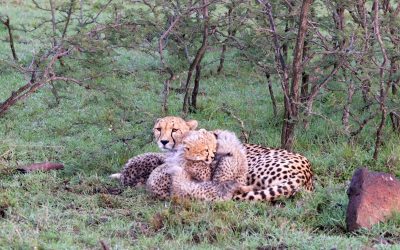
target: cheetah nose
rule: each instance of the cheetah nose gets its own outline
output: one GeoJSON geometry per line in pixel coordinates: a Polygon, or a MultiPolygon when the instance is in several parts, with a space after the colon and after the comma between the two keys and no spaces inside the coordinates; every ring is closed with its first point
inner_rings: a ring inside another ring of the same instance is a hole
{"type": "Polygon", "coordinates": [[[167,140],[162,140],[160,141],[164,146],[170,141],[167,140]]]}

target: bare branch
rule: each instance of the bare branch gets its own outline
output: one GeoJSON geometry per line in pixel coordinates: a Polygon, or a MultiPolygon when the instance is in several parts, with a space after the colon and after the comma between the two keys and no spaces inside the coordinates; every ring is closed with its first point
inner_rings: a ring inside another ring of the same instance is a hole
{"type": "Polygon", "coordinates": [[[223,105],[222,110],[224,112],[231,116],[237,121],[239,122],[241,129],[241,134],[245,143],[248,143],[249,141],[249,134],[246,129],[244,124],[243,120],[238,117],[225,105],[223,105]]]}
{"type": "Polygon", "coordinates": [[[12,54],[14,61],[18,61],[18,58],[15,50],[13,37],[11,28],[10,23],[10,19],[7,15],[4,20],[0,15],[0,22],[4,24],[6,27],[8,31],[9,37],[9,42],[12,54]]]}

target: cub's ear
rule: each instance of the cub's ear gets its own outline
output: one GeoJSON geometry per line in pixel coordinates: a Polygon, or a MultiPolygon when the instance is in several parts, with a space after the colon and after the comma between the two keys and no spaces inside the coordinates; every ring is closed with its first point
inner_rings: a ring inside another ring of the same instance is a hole
{"type": "Polygon", "coordinates": [[[213,133],[216,139],[218,139],[218,133],[215,132],[213,133]]]}
{"type": "Polygon", "coordinates": [[[221,132],[222,131],[218,129],[213,131],[212,131],[216,139],[218,139],[219,136],[221,132]]]}
{"type": "Polygon", "coordinates": [[[157,118],[154,123],[155,124],[156,124],[163,118],[157,118]]]}
{"type": "Polygon", "coordinates": [[[186,124],[189,126],[190,130],[195,130],[197,128],[198,124],[199,123],[195,120],[188,120],[190,121],[186,121],[186,124]]]}

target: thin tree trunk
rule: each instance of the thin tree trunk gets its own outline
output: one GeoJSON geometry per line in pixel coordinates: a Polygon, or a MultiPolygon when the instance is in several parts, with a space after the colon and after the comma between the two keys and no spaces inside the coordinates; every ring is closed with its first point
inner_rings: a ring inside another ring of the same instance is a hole
{"type": "Polygon", "coordinates": [[[189,88],[193,72],[193,71],[201,61],[206,51],[208,44],[208,24],[209,20],[208,9],[208,0],[203,0],[203,6],[204,4],[203,11],[204,22],[203,35],[203,39],[202,44],[198,51],[197,52],[195,57],[192,63],[190,64],[186,81],[185,88],[185,92],[182,111],[184,116],[188,115],[189,109],[189,88]]]}
{"type": "Polygon", "coordinates": [[[267,71],[266,75],[268,86],[270,96],[273,108],[274,117],[277,117],[277,107],[276,100],[274,95],[272,83],[270,79],[270,75],[267,71]]]}
{"type": "Polygon", "coordinates": [[[345,105],[343,109],[342,122],[344,129],[347,134],[350,134],[349,118],[350,116],[350,107],[353,100],[353,96],[355,91],[355,87],[353,82],[350,78],[349,82],[347,94],[347,100],[345,105]]]}
{"type": "Polygon", "coordinates": [[[392,124],[392,128],[394,132],[399,133],[400,133],[400,114],[395,113],[397,112],[392,112],[388,115],[390,115],[391,122],[392,124]]]}
{"type": "Polygon", "coordinates": [[[397,75],[395,79],[392,79],[394,75],[396,75],[398,68],[397,64],[395,60],[395,58],[391,58],[391,63],[389,79],[391,80],[391,86],[392,94],[395,95],[396,95],[398,91],[397,86],[398,85],[400,81],[400,77],[398,76],[397,75]]]}
{"type": "Polygon", "coordinates": [[[200,80],[201,76],[201,66],[199,63],[196,67],[195,77],[194,84],[193,93],[192,91],[191,107],[193,108],[192,111],[195,111],[197,108],[197,98],[199,87],[200,80]]]}
{"type": "MultiPolygon", "coordinates": [[[[288,41],[289,43],[288,39],[285,39],[285,40],[282,46],[282,50],[284,59],[286,62],[288,59],[288,41]]],[[[287,35],[289,31],[289,20],[286,20],[285,29],[285,35],[287,35]]]]}
{"type": "MultiPolygon", "coordinates": [[[[273,38],[274,49],[275,57],[275,63],[279,74],[281,79],[281,86],[283,91],[284,97],[284,120],[288,119],[290,116],[289,112],[291,112],[290,107],[291,109],[289,94],[290,96],[289,85],[289,78],[288,71],[281,49],[274,19],[272,12],[272,8],[271,3],[267,0],[258,0],[259,3],[263,4],[264,8],[264,11],[267,16],[273,38]]],[[[287,136],[286,131],[287,133],[286,127],[283,127],[281,135],[281,142],[283,146],[285,139],[287,136]]]]}
{"type": "Polygon", "coordinates": [[[55,47],[57,45],[56,38],[56,27],[55,10],[55,5],[54,0],[49,0],[50,3],[51,13],[52,18],[51,19],[52,26],[53,38],[53,46],[55,47]]]}
{"type": "Polygon", "coordinates": [[[170,77],[164,81],[163,95],[162,100],[162,112],[165,114],[169,113],[168,112],[168,99],[170,87],[170,83],[173,79],[174,78],[174,74],[172,70],[167,64],[164,59],[163,53],[164,47],[164,41],[171,31],[173,30],[180,20],[181,16],[177,16],[173,22],[170,25],[167,30],[163,33],[159,39],[158,50],[160,58],[160,61],[163,68],[165,70],[170,74],[170,77]]]}
{"type": "Polygon", "coordinates": [[[294,52],[293,67],[293,75],[290,92],[290,106],[286,112],[285,110],[285,117],[282,129],[282,142],[281,140],[282,147],[288,150],[292,150],[294,137],[295,127],[298,118],[299,96],[299,91],[300,81],[302,74],[303,70],[302,63],[304,44],[305,39],[307,32],[308,25],[307,24],[307,17],[313,0],[304,0],[302,4],[300,16],[299,28],[294,52]]]}
{"type": "MultiPolygon", "coordinates": [[[[307,99],[307,96],[309,92],[309,76],[303,69],[302,76],[301,92],[300,97],[301,103],[305,103],[307,99]]],[[[309,49],[307,41],[305,41],[304,44],[302,61],[304,61],[309,49]]]]}
{"type": "MultiPolygon", "coordinates": [[[[220,61],[219,66],[217,70],[217,74],[218,74],[222,73],[224,65],[225,57],[225,53],[227,48],[227,44],[226,44],[230,38],[232,36],[237,32],[232,29],[232,13],[234,6],[235,5],[230,5],[228,11],[227,16],[228,14],[228,37],[224,40],[220,56],[220,61]]],[[[234,3],[233,1],[232,3],[234,3]]]]}
{"type": "Polygon", "coordinates": [[[220,61],[219,66],[217,70],[217,74],[220,74],[223,70],[224,63],[225,59],[225,54],[227,46],[226,45],[226,41],[224,41],[224,45],[223,43],[222,48],[220,56],[220,61]]]}
{"type": "Polygon", "coordinates": [[[313,84],[313,85],[307,98],[307,100],[305,110],[305,116],[310,116],[312,112],[313,106],[314,101],[321,88],[325,86],[331,79],[332,77],[336,75],[341,66],[342,66],[343,62],[342,61],[334,64],[334,67],[329,75],[325,77],[325,79],[320,83],[313,84]]]}
{"type": "MultiPolygon", "coordinates": [[[[307,73],[303,70],[302,75],[300,99],[300,101],[302,105],[307,102],[307,97],[309,93],[310,86],[309,81],[309,74],[307,73]]],[[[309,49],[307,41],[304,42],[303,54],[303,58],[302,59],[304,63],[305,58],[307,55],[309,49]]],[[[309,125],[309,121],[308,117],[304,117],[303,122],[303,126],[307,129],[309,125]]],[[[302,112],[304,113],[304,107],[302,112]]]]}
{"type": "Polygon", "coordinates": [[[170,84],[171,82],[175,77],[173,71],[169,68],[167,68],[167,70],[170,75],[170,77],[164,81],[164,85],[162,101],[162,111],[164,115],[167,115],[169,110],[168,107],[168,100],[170,88],[170,84]]]}
{"type": "Polygon", "coordinates": [[[10,23],[10,18],[7,16],[5,20],[0,19],[2,20],[1,21],[6,27],[8,31],[9,39],[10,48],[11,50],[14,61],[18,61],[18,58],[15,50],[13,37],[11,28],[10,23]]]}
{"type": "Polygon", "coordinates": [[[70,4],[69,8],[67,12],[66,22],[62,33],[62,38],[64,39],[66,35],[70,21],[73,10],[74,1],[71,1],[70,4]]]}
{"type": "Polygon", "coordinates": [[[390,84],[385,84],[384,73],[387,61],[388,61],[387,53],[382,40],[380,31],[379,14],[379,0],[374,0],[373,8],[374,14],[374,31],[377,39],[380,46],[383,57],[383,61],[380,67],[380,71],[379,75],[380,81],[380,93],[379,100],[381,115],[381,121],[377,130],[376,135],[375,148],[373,156],[373,159],[376,161],[378,158],[380,147],[382,143],[382,138],[383,130],[385,126],[387,114],[386,100],[388,89],[389,91],[390,84]]]}
{"type": "Polygon", "coordinates": [[[79,25],[82,26],[83,26],[83,0],[80,0],[79,4],[80,4],[79,20],[79,25]]]}
{"type": "Polygon", "coordinates": [[[50,84],[51,87],[51,91],[54,97],[55,97],[55,102],[57,107],[60,103],[60,97],[56,88],[53,81],[51,81],[50,84]]]}

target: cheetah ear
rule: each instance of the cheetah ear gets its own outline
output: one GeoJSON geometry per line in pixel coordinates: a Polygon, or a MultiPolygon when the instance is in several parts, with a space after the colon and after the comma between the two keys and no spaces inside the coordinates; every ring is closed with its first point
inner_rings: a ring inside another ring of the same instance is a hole
{"type": "Polygon", "coordinates": [[[218,138],[218,134],[215,132],[213,132],[214,135],[217,140],[218,138]]]}
{"type": "Polygon", "coordinates": [[[216,139],[218,139],[218,135],[220,134],[221,130],[217,129],[217,130],[212,131],[216,139]]]}
{"type": "Polygon", "coordinates": [[[190,121],[186,121],[186,123],[190,129],[191,130],[195,130],[197,128],[198,124],[199,123],[195,120],[188,120],[190,121]]]}

